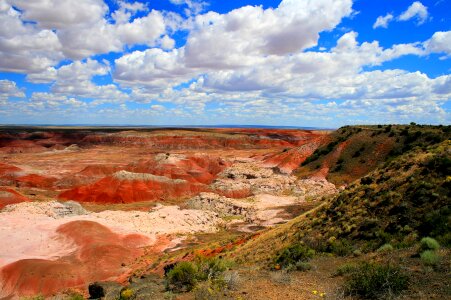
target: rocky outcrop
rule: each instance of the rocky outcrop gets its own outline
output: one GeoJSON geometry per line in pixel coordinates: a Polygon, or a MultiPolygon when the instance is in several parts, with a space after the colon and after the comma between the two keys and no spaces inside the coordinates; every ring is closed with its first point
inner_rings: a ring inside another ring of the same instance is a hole
{"type": "Polygon", "coordinates": [[[257,162],[236,162],[230,167],[221,172],[211,187],[216,192],[227,197],[236,198],[242,198],[261,193],[279,194],[291,189],[296,179],[295,177],[282,174],[276,174],[272,168],[263,167],[257,162]]]}
{"type": "Polygon", "coordinates": [[[317,200],[322,197],[332,195],[338,193],[338,190],[335,185],[323,178],[311,178],[309,179],[303,179],[296,181],[293,189],[293,193],[297,196],[302,198],[302,200],[317,200]]]}
{"type": "Polygon", "coordinates": [[[221,196],[214,193],[202,193],[197,196],[189,200],[187,204],[191,209],[206,210],[213,211],[217,213],[221,216],[242,216],[246,221],[251,222],[254,218],[255,210],[250,203],[239,202],[232,199],[221,196]]]}

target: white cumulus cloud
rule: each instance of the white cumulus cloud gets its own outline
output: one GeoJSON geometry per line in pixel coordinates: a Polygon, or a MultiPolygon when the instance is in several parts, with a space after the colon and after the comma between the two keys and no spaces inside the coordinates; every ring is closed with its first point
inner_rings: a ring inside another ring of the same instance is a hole
{"type": "Polygon", "coordinates": [[[392,18],[394,18],[392,14],[388,13],[387,15],[383,16],[379,16],[376,21],[373,25],[373,29],[380,27],[385,28],[389,27],[388,26],[388,23],[394,19],[392,18]]]}
{"type": "Polygon", "coordinates": [[[418,26],[422,24],[427,20],[428,16],[428,8],[421,3],[422,2],[416,1],[409,6],[407,10],[402,13],[398,18],[398,20],[402,21],[406,21],[412,19],[412,18],[416,18],[418,26]]]}
{"type": "Polygon", "coordinates": [[[16,82],[8,80],[0,80],[0,103],[3,102],[7,101],[10,97],[17,97],[21,98],[25,97],[25,93],[20,89],[17,87],[16,82]]]}

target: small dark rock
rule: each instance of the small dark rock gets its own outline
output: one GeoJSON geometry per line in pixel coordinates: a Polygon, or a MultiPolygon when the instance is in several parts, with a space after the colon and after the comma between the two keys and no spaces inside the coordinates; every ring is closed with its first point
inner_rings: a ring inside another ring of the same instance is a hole
{"type": "Polygon", "coordinates": [[[103,299],[108,300],[117,299],[122,288],[123,287],[119,284],[115,282],[94,282],[96,283],[91,283],[88,288],[89,294],[90,294],[90,298],[88,299],[103,299]]]}

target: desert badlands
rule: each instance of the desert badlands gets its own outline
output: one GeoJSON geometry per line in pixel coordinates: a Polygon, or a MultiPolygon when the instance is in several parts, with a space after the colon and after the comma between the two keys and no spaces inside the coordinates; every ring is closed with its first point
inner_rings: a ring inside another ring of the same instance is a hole
{"type": "Polygon", "coordinates": [[[85,299],[281,299],[351,298],[385,299],[394,295],[408,299],[445,299],[449,293],[449,252],[450,126],[405,125],[346,126],[334,131],[291,129],[231,128],[33,127],[0,127],[0,299],[33,299],[72,300],[85,299]]]}
{"type": "Polygon", "coordinates": [[[72,288],[84,291],[90,282],[110,280],[123,281],[142,265],[141,257],[179,249],[188,238],[196,243],[196,234],[216,232],[223,229],[248,234],[262,228],[285,222],[312,206],[311,200],[317,196],[337,193],[336,187],[320,175],[305,179],[299,179],[291,174],[313,151],[328,140],[327,132],[294,130],[231,129],[142,129],[106,128],[102,129],[38,128],[6,128],[0,131],[0,151],[2,159],[0,165],[0,220],[0,275],[1,297],[14,298],[41,294],[47,296],[72,288]]]}

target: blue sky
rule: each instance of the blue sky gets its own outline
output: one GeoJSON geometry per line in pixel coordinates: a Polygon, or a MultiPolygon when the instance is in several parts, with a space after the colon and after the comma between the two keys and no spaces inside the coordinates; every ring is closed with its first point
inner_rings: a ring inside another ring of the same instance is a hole
{"type": "Polygon", "coordinates": [[[129,1],[121,0],[35,0],[0,0],[0,124],[107,124],[164,125],[262,124],[267,125],[336,127],[349,124],[405,123],[450,124],[451,99],[451,1],[357,0],[212,1],[192,0],[129,1]]]}

